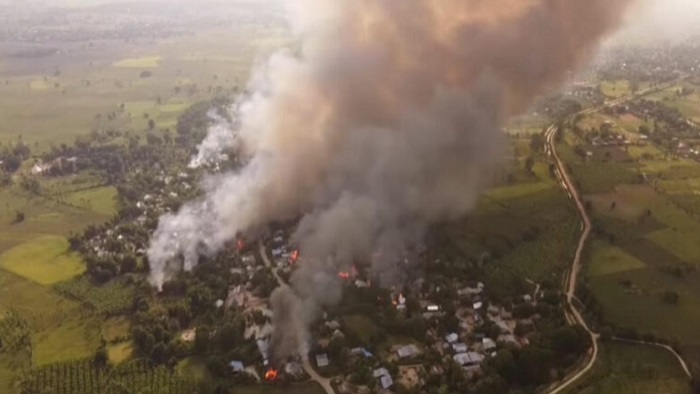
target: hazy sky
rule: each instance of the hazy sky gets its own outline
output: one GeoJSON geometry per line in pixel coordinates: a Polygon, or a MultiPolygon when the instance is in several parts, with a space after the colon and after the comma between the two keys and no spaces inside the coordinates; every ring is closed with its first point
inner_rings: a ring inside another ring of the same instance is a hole
{"type": "Polygon", "coordinates": [[[631,13],[627,24],[618,36],[634,40],[655,41],[674,40],[683,39],[700,32],[700,0],[641,0],[639,4],[631,13]]]}

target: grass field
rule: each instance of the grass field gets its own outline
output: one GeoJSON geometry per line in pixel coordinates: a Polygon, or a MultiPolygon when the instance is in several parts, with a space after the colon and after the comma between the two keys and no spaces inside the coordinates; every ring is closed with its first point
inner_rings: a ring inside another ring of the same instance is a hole
{"type": "Polygon", "coordinates": [[[691,392],[688,379],[675,358],[670,352],[656,347],[610,342],[604,342],[600,348],[599,362],[595,366],[590,375],[572,389],[566,391],[567,394],[690,394],[691,392]]]}
{"type": "Polygon", "coordinates": [[[619,80],[617,81],[605,81],[601,82],[600,87],[601,90],[604,95],[611,98],[617,98],[631,94],[630,82],[626,80],[619,80]]]}
{"type": "Polygon", "coordinates": [[[67,200],[71,203],[78,206],[83,206],[88,209],[102,215],[111,216],[116,212],[116,206],[117,190],[113,187],[104,187],[92,188],[85,190],[75,192],[68,195],[67,200]]]}
{"type": "Polygon", "coordinates": [[[98,321],[87,319],[80,319],[65,322],[59,327],[34,334],[32,340],[32,362],[34,366],[39,366],[67,360],[75,360],[92,356],[99,346],[101,338],[101,334],[98,321]]]}
{"type": "Polygon", "coordinates": [[[645,263],[626,253],[620,248],[607,245],[597,240],[590,246],[591,250],[591,258],[592,262],[589,268],[588,275],[595,276],[613,274],[646,267],[645,263]]]}
{"type": "Polygon", "coordinates": [[[143,56],[145,57],[133,58],[128,58],[120,60],[112,65],[115,67],[122,68],[135,68],[142,69],[157,68],[160,66],[161,58],[160,56],[143,56]]]}
{"type": "Polygon", "coordinates": [[[85,271],[85,267],[80,257],[69,251],[68,241],[63,237],[47,235],[39,237],[19,245],[0,255],[0,267],[43,285],[47,285],[72,278],[81,274],[85,271]]]}
{"type": "Polygon", "coordinates": [[[119,364],[130,359],[132,355],[133,351],[132,345],[128,342],[123,342],[116,344],[112,345],[108,345],[107,349],[109,361],[114,365],[119,364]]]}

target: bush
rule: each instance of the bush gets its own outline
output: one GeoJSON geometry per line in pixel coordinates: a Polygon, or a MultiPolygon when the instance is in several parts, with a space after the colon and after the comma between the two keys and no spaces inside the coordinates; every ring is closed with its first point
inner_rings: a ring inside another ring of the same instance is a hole
{"type": "Polygon", "coordinates": [[[662,299],[665,303],[673,305],[677,305],[679,302],[680,297],[678,293],[675,291],[670,290],[668,291],[667,291],[663,294],[662,299]]]}

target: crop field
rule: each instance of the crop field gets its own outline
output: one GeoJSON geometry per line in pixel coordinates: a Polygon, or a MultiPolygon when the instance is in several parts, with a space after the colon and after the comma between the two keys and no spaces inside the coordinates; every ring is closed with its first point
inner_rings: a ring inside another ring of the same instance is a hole
{"type": "Polygon", "coordinates": [[[654,393],[675,394],[691,394],[690,386],[687,378],[674,356],[669,352],[661,348],[612,342],[604,342],[600,349],[600,361],[588,377],[571,389],[566,391],[567,394],[648,394],[654,393]]]}
{"type": "Polygon", "coordinates": [[[55,289],[70,298],[78,300],[89,306],[91,310],[106,316],[111,316],[126,312],[131,308],[134,292],[133,286],[130,286],[115,280],[108,283],[97,286],[91,283],[87,277],[82,277],[76,279],[55,284],[55,289]]]}
{"type": "Polygon", "coordinates": [[[610,98],[617,98],[625,96],[631,94],[631,85],[629,81],[625,80],[620,80],[616,81],[602,81],[600,85],[600,89],[604,95],[610,98]]]}
{"type": "Polygon", "coordinates": [[[591,259],[593,262],[590,266],[588,274],[592,276],[601,276],[623,272],[637,269],[641,269],[646,267],[645,263],[628,254],[623,250],[617,247],[606,245],[600,241],[596,241],[591,246],[591,259]]]}
{"type": "MultiPolygon", "coordinates": [[[[146,133],[148,121],[144,114],[155,121],[158,128],[172,127],[177,116],[190,104],[223,92],[244,89],[253,63],[263,53],[267,53],[288,43],[283,32],[262,29],[246,31],[218,31],[179,39],[175,41],[140,47],[134,44],[113,45],[75,56],[71,59],[61,59],[60,74],[52,67],[30,73],[17,71],[0,76],[7,83],[0,84],[0,141],[14,140],[19,135],[33,146],[37,142],[39,149],[70,142],[78,135],[85,135],[93,129],[105,127],[105,118],[123,103],[130,116],[126,126],[136,132],[146,133]]],[[[11,65],[11,69],[24,70],[21,63],[11,65]]]]}
{"type": "Polygon", "coordinates": [[[84,207],[89,210],[106,216],[110,216],[116,213],[116,206],[117,190],[113,187],[106,186],[106,187],[91,188],[86,190],[78,191],[69,194],[67,200],[74,205],[84,207]]]}
{"type": "Polygon", "coordinates": [[[34,334],[32,340],[32,362],[34,366],[44,365],[62,361],[79,359],[89,357],[94,354],[100,344],[101,336],[99,322],[91,319],[77,319],[63,322],[60,327],[34,334]]]}
{"type": "Polygon", "coordinates": [[[47,285],[72,278],[81,274],[86,270],[79,256],[70,252],[68,242],[65,238],[57,236],[42,236],[21,244],[0,255],[0,267],[43,285],[47,285]]]}

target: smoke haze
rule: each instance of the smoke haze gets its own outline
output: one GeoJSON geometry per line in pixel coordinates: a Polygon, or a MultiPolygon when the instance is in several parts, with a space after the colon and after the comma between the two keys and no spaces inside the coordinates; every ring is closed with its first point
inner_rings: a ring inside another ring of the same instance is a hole
{"type": "Polygon", "coordinates": [[[237,172],[213,176],[205,184],[206,197],[185,205],[178,213],[162,216],[149,251],[152,284],[159,287],[182,265],[190,270],[200,254],[214,253],[238,233],[258,229],[273,221],[302,217],[293,237],[305,259],[292,276],[290,287],[282,287],[271,296],[275,329],[270,350],[276,362],[296,353],[306,354],[306,328],[321,307],[334,304],[341,298],[337,274],[356,260],[371,261],[373,252],[381,250],[384,261],[373,262],[375,270],[392,272],[387,262],[405,247],[419,241],[427,225],[464,216],[473,208],[492,168],[501,156],[503,121],[526,108],[534,97],[560,84],[565,74],[591,55],[600,39],[619,23],[628,0],[296,0],[289,3],[290,22],[302,48],[296,53],[280,51],[258,68],[249,86],[250,96],[233,107],[234,126],[219,122],[201,148],[193,164],[216,161],[225,146],[242,153],[247,164],[237,172]]]}

